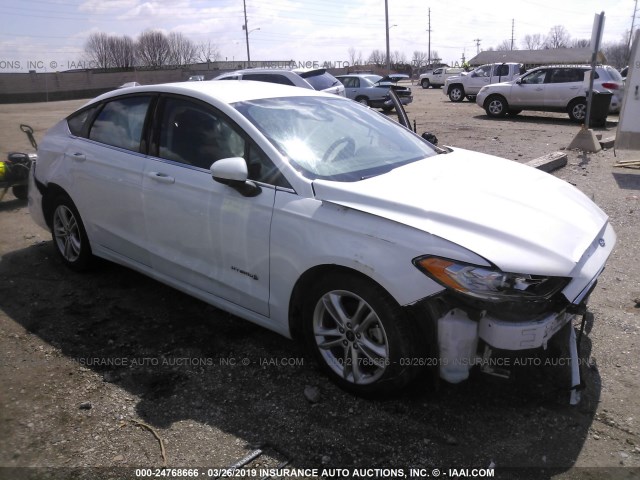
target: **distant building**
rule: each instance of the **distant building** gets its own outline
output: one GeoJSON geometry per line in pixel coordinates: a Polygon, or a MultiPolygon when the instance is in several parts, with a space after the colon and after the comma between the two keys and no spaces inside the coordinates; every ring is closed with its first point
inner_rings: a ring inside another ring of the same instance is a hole
{"type": "MultiPolygon", "coordinates": [[[[568,48],[533,50],[488,51],[481,52],[473,58],[469,60],[469,64],[473,67],[490,63],[507,62],[521,63],[528,67],[532,67],[544,65],[558,65],[591,64],[592,49],[588,48],[568,48]]],[[[606,58],[602,52],[598,52],[597,63],[602,64],[606,63],[606,58]]]]}

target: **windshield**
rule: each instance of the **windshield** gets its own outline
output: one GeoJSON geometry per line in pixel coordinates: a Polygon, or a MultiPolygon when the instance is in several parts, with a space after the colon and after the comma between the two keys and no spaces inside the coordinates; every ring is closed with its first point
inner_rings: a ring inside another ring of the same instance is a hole
{"type": "Polygon", "coordinates": [[[415,134],[379,113],[347,99],[319,97],[292,97],[254,100],[235,104],[235,108],[257,127],[289,161],[299,171],[309,179],[319,178],[340,181],[355,181],[388,172],[396,167],[437,154],[434,148],[415,134]]]}

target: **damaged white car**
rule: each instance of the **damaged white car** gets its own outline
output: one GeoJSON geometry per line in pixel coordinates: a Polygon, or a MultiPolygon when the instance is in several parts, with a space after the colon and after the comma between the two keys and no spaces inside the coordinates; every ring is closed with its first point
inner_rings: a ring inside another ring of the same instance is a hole
{"type": "Polygon", "coordinates": [[[302,339],[328,375],[341,386],[360,395],[397,388],[408,384],[424,364],[437,366],[442,377],[455,383],[468,377],[470,357],[497,350],[519,351],[541,348],[583,308],[617,239],[605,213],[576,188],[548,174],[514,162],[461,149],[436,147],[380,113],[342,97],[286,86],[245,81],[189,82],[117,90],[100,96],[53,127],[40,143],[37,162],[31,172],[29,194],[30,210],[35,221],[52,232],[53,244],[63,262],[74,270],[88,268],[94,255],[130,267],[213,305],[289,337],[302,339]]]}

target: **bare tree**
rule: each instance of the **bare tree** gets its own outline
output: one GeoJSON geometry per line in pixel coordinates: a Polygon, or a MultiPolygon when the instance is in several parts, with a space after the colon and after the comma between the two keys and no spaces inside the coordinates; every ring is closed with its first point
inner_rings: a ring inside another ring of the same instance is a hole
{"type": "Polygon", "coordinates": [[[85,44],[84,50],[90,61],[94,63],[99,68],[110,68],[109,42],[109,38],[107,34],[103,33],[95,33],[90,35],[85,44]]]}
{"type": "Polygon", "coordinates": [[[525,49],[530,50],[536,50],[544,48],[544,40],[540,34],[534,34],[532,35],[526,34],[521,44],[525,49]]]}
{"type": "Polygon", "coordinates": [[[356,51],[355,48],[351,47],[348,49],[348,53],[349,63],[351,66],[358,65],[363,63],[362,56],[362,52],[360,51],[356,51]]]}
{"type": "Polygon", "coordinates": [[[629,54],[627,44],[628,32],[621,41],[617,42],[606,43],[602,47],[602,51],[606,58],[607,64],[608,64],[620,69],[628,65],[629,59],[629,54]]]}
{"type": "Polygon", "coordinates": [[[569,44],[570,40],[570,36],[565,27],[561,25],[557,25],[552,27],[549,33],[546,38],[545,43],[545,47],[550,49],[567,48],[569,44]]]}
{"type": "Polygon", "coordinates": [[[170,47],[166,36],[160,31],[148,30],[139,35],[136,46],[137,58],[141,65],[149,67],[158,68],[167,65],[170,55],[170,47]]]}
{"type": "Polygon", "coordinates": [[[127,36],[111,36],[108,37],[109,55],[109,63],[111,67],[120,68],[129,68],[134,66],[135,60],[135,46],[133,40],[127,36]]]}
{"type": "Polygon", "coordinates": [[[571,48],[586,48],[590,46],[590,40],[588,39],[573,39],[570,44],[571,48]]]}
{"type": "Polygon", "coordinates": [[[168,37],[167,40],[169,47],[169,63],[176,66],[184,66],[195,62],[197,58],[198,50],[195,44],[181,33],[175,32],[171,32],[168,37]]]}
{"type": "Polygon", "coordinates": [[[218,47],[210,41],[200,43],[197,48],[198,60],[202,62],[212,62],[218,60],[221,56],[218,47]]]}
{"type": "Polygon", "coordinates": [[[418,51],[414,51],[413,54],[411,62],[414,67],[419,69],[420,68],[427,63],[429,57],[427,52],[418,51]]]}
{"type": "Polygon", "coordinates": [[[386,63],[386,53],[381,50],[377,49],[373,51],[372,52],[368,58],[368,62],[377,66],[380,67],[384,66],[386,63]]]}
{"type": "Polygon", "coordinates": [[[397,66],[398,65],[406,65],[407,61],[406,62],[406,57],[404,53],[397,50],[391,54],[390,62],[397,66]]]}
{"type": "Polygon", "coordinates": [[[495,50],[498,51],[508,51],[512,50],[511,45],[511,41],[509,40],[503,40],[499,45],[495,47],[495,50]]]}

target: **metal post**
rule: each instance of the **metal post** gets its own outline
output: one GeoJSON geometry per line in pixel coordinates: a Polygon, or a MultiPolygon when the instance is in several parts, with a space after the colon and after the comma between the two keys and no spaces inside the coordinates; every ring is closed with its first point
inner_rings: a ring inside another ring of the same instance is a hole
{"type": "Polygon", "coordinates": [[[597,57],[600,46],[600,43],[604,21],[605,12],[601,12],[598,19],[597,31],[592,55],[591,64],[587,105],[585,123],[585,128],[589,129],[591,109],[592,108],[593,92],[593,86],[595,75],[595,70],[597,61],[597,57]]]}
{"type": "Polygon", "coordinates": [[[390,55],[389,36],[389,32],[388,9],[388,0],[385,0],[385,15],[386,37],[386,65],[387,73],[390,73],[390,55]]]}

